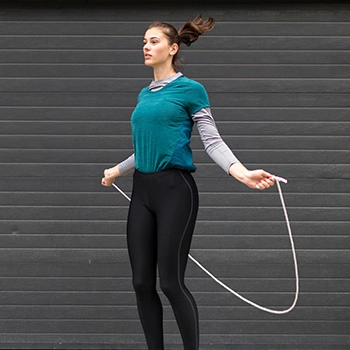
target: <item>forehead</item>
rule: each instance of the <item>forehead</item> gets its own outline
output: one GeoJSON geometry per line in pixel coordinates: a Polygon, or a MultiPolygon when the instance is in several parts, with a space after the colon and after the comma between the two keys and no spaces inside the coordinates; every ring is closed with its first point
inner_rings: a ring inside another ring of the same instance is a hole
{"type": "Polygon", "coordinates": [[[146,31],[144,37],[147,39],[153,38],[154,37],[162,39],[166,39],[166,37],[162,30],[160,28],[154,27],[155,28],[151,28],[146,31]]]}

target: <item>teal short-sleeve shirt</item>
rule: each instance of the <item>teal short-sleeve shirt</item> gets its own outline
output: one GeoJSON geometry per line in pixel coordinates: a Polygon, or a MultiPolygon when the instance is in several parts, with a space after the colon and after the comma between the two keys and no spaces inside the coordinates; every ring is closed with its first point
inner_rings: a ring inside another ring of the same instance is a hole
{"type": "Polygon", "coordinates": [[[192,115],[202,109],[210,106],[208,96],[204,87],[199,83],[184,76],[180,77],[170,82],[160,90],[152,91],[147,87],[141,90],[136,107],[131,118],[132,135],[135,157],[135,168],[142,172],[155,172],[172,168],[184,169],[192,172],[196,170],[192,160],[192,151],[190,145],[190,140],[193,126],[192,115]]]}

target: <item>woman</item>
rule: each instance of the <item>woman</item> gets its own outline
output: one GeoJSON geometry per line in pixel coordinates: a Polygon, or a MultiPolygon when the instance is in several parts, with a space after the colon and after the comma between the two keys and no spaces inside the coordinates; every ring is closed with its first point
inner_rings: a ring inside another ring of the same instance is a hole
{"type": "Polygon", "coordinates": [[[274,184],[274,176],[262,170],[249,171],[240,163],[220,137],[211,114],[207,93],[202,85],[184,76],[180,72],[178,52],[180,44],[184,43],[189,46],[203,33],[212,29],[215,23],[212,18],[204,20],[199,16],[192,21],[188,22],[178,31],[171,25],[161,22],[153,22],[145,33],[143,50],[145,65],[153,68],[154,79],[149,86],[141,90],[136,107],[131,119],[134,154],[124,161],[113,167],[105,170],[102,185],[110,187],[116,177],[134,171],[132,198],[129,209],[127,229],[127,241],[139,314],[149,350],[164,350],[162,307],[156,288],[157,265],[161,288],[171,304],[182,338],[185,350],[198,350],[199,346],[198,314],[196,304],[191,294],[184,284],[184,275],[198,208],[198,192],[191,174],[196,169],[192,162],[192,153],[189,145],[193,123],[196,123],[206,150],[213,160],[230,175],[251,188],[266,189],[274,184]]]}

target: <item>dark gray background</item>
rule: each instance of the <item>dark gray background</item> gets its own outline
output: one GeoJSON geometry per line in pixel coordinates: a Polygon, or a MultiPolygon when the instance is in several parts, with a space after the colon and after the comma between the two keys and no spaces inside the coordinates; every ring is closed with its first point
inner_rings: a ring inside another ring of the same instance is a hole
{"type": "MultiPolygon", "coordinates": [[[[202,349],[348,349],[350,324],[349,177],[350,5],[338,3],[276,3],[272,4],[217,2],[192,3],[167,1],[138,2],[78,1],[8,2],[0,2],[0,328],[0,348],[144,349],[145,345],[136,310],[125,242],[125,224],[128,202],[113,189],[100,187],[101,172],[132,154],[129,119],[140,89],[151,81],[153,71],[143,65],[141,48],[144,31],[153,20],[169,21],[178,27],[199,13],[216,18],[217,25],[190,48],[183,48],[186,75],[201,82],[208,91],[219,130],[227,143],[247,167],[265,169],[290,180],[283,188],[294,235],[300,272],[300,299],[294,311],[284,316],[270,315],[245,304],[213,282],[190,261],[188,268],[188,284],[199,305],[202,349]]],[[[193,140],[194,157],[198,170],[195,175],[200,192],[200,209],[191,254],[235,290],[265,306],[282,309],[289,307],[293,300],[295,284],[291,249],[276,187],[263,192],[251,190],[229,177],[208,158],[195,130],[193,140]]],[[[171,310],[163,297],[165,308],[165,332],[169,349],[181,349],[180,340],[171,310]]],[[[131,175],[117,181],[121,188],[130,194],[132,184],[131,175]]]]}

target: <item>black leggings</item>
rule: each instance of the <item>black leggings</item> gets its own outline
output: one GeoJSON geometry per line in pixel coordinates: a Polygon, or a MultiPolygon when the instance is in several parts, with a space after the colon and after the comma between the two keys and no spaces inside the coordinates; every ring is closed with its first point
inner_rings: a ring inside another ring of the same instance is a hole
{"type": "Polygon", "coordinates": [[[133,285],[135,289],[139,314],[149,350],[164,350],[163,331],[163,312],[161,302],[156,287],[157,263],[161,289],[168,299],[172,307],[182,338],[185,350],[198,350],[199,344],[198,315],[196,303],[184,283],[184,276],[198,208],[198,191],[190,172],[175,169],[152,173],[142,173],[135,170],[132,197],[128,216],[127,235],[128,247],[133,275],[133,285]]]}

